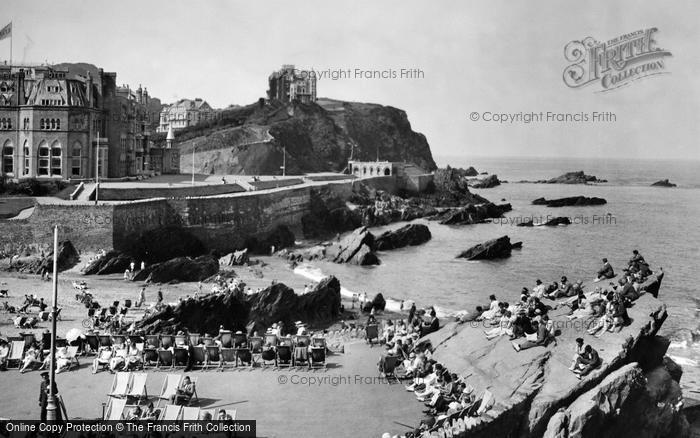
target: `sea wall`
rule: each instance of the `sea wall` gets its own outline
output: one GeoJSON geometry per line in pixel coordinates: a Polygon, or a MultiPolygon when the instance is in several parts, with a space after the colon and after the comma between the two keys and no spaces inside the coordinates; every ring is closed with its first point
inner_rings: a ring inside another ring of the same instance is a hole
{"type": "MultiPolygon", "coordinates": [[[[99,195],[99,199],[105,201],[118,201],[137,200],[164,197],[183,197],[208,196],[231,193],[244,192],[244,188],[237,184],[233,183],[229,184],[222,184],[188,187],[162,187],[146,188],[142,187],[122,188],[100,188],[99,195]]],[[[89,199],[94,200],[94,191],[89,199]]]]}
{"type": "Polygon", "coordinates": [[[352,193],[353,181],[344,181],[310,186],[294,187],[262,192],[248,192],[230,196],[155,199],[115,204],[90,205],[86,204],[39,204],[28,219],[12,221],[8,220],[0,221],[0,248],[8,254],[49,248],[52,242],[53,225],[59,225],[60,240],[70,239],[79,251],[93,251],[104,248],[125,249],[131,247],[130,243],[140,233],[170,225],[179,225],[200,239],[207,249],[225,252],[241,248],[247,238],[262,236],[280,225],[286,225],[301,237],[301,217],[312,211],[312,202],[346,200],[352,193]]]}

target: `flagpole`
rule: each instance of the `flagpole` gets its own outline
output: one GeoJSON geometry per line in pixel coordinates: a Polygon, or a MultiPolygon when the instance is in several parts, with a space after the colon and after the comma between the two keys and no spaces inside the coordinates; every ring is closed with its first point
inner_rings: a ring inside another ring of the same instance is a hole
{"type": "Polygon", "coordinates": [[[58,258],[58,226],[54,226],[53,241],[54,248],[53,259],[53,271],[52,294],[51,330],[50,357],[50,374],[49,391],[47,399],[47,421],[53,421],[57,420],[57,414],[58,406],[56,402],[56,394],[54,390],[55,383],[56,361],[55,363],[56,323],[58,310],[57,307],[57,274],[58,268],[57,264],[58,258]]]}

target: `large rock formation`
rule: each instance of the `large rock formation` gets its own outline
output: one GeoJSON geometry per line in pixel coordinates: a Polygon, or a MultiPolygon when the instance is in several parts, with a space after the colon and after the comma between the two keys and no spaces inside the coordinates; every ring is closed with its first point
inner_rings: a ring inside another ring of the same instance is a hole
{"type": "Polygon", "coordinates": [[[140,232],[134,232],[132,236],[126,239],[128,243],[123,252],[133,257],[138,265],[142,260],[149,264],[165,261],[177,257],[194,257],[205,254],[207,252],[205,247],[200,240],[187,230],[179,226],[171,225],[140,232]]]}
{"type": "Polygon", "coordinates": [[[579,206],[603,205],[607,203],[606,199],[595,197],[576,196],[572,197],[568,197],[548,200],[544,198],[539,198],[532,201],[532,205],[545,205],[549,207],[579,206]]]}
{"type": "Polygon", "coordinates": [[[374,251],[374,235],[365,227],[360,227],[345,237],[340,241],[335,243],[327,249],[327,252],[335,263],[348,263],[360,265],[375,265],[380,263],[374,251]]]}
{"type": "Polygon", "coordinates": [[[438,220],[441,224],[454,225],[465,225],[481,223],[485,223],[490,219],[502,217],[503,213],[511,210],[511,204],[506,204],[496,205],[490,202],[483,204],[470,204],[466,206],[458,208],[444,210],[429,218],[432,220],[438,220]]]}
{"type": "Polygon", "coordinates": [[[144,269],[137,272],[133,278],[134,281],[145,281],[151,283],[165,283],[173,281],[186,281],[188,282],[201,281],[210,277],[219,271],[219,260],[209,255],[205,255],[193,259],[188,257],[178,257],[163,262],[150,265],[144,269]]]}
{"type": "Polygon", "coordinates": [[[470,187],[480,189],[491,188],[500,185],[501,181],[498,179],[497,175],[493,174],[486,177],[487,178],[470,180],[469,183],[470,187]]]}
{"type": "Polygon", "coordinates": [[[246,249],[230,253],[223,257],[219,258],[219,264],[222,266],[240,266],[249,264],[250,260],[249,258],[248,249],[246,249]]]}
{"type": "Polygon", "coordinates": [[[425,225],[421,224],[410,224],[396,230],[384,232],[374,240],[375,250],[388,250],[395,249],[407,246],[415,246],[426,242],[432,238],[429,228],[425,225]]]}
{"type": "Polygon", "coordinates": [[[510,257],[512,248],[522,248],[522,242],[518,242],[511,244],[509,236],[503,236],[474,246],[458,255],[457,258],[465,258],[469,260],[484,260],[502,258],[510,257]]]}
{"type": "MultiPolygon", "coordinates": [[[[343,171],[351,154],[355,160],[375,160],[378,152],[385,160],[413,163],[428,171],[434,170],[436,166],[424,135],[414,132],[404,111],[392,107],[372,104],[319,99],[316,103],[302,104],[287,104],[277,101],[264,102],[226,110],[214,121],[202,123],[179,131],[175,140],[181,151],[181,168],[191,170],[192,146],[196,143],[195,170],[202,174],[279,174],[283,148],[286,153],[286,174],[300,174],[306,172],[343,171]]],[[[158,144],[165,144],[165,135],[156,135],[153,140],[158,144]]]]}
{"type": "Polygon", "coordinates": [[[673,183],[670,182],[669,179],[663,179],[665,180],[660,180],[651,184],[651,186],[658,187],[677,187],[677,185],[673,183]]]}
{"type": "Polygon", "coordinates": [[[82,271],[84,275],[106,275],[118,273],[122,273],[129,268],[133,259],[129,256],[118,251],[112,250],[106,253],[102,256],[97,258],[88,264],[82,271]]]}
{"type": "Polygon", "coordinates": [[[168,306],[164,310],[138,322],[137,329],[149,333],[174,333],[181,330],[197,333],[215,334],[221,325],[232,330],[245,330],[262,332],[274,322],[283,321],[287,327],[293,327],[294,321],[301,320],[313,326],[317,326],[331,323],[338,317],[341,302],[340,291],[340,284],[335,277],[327,277],[317,284],[311,292],[303,295],[298,295],[284,284],[279,283],[269,286],[257,294],[248,296],[239,293],[211,294],[196,299],[192,298],[183,301],[174,307],[168,306]]]}
{"type": "MultiPolygon", "coordinates": [[[[36,257],[20,258],[13,267],[13,270],[34,274],[53,273],[53,252],[50,252],[42,258],[36,257]]],[[[59,272],[69,269],[77,264],[80,257],[77,251],[70,240],[59,242],[57,257],[57,267],[59,272]]]]}
{"type": "Polygon", "coordinates": [[[292,231],[285,225],[279,225],[261,238],[249,237],[245,242],[245,248],[254,254],[270,254],[273,247],[277,250],[293,246],[295,242],[295,237],[292,231]]]}
{"type": "MultiPolygon", "coordinates": [[[[444,365],[449,371],[464,376],[467,384],[473,386],[479,395],[486,388],[495,396],[495,405],[481,417],[467,436],[480,438],[499,436],[539,438],[545,435],[549,438],[616,436],[685,438],[684,419],[677,406],[679,394],[677,384],[674,380],[664,358],[668,342],[656,335],[667,316],[665,305],[646,292],[627,309],[631,322],[618,333],[606,333],[600,338],[588,335],[585,331],[591,319],[569,321],[566,317],[569,311],[564,305],[549,311],[557,336],[557,343],[516,352],[507,336],[487,341],[481,327],[472,327],[467,324],[450,324],[420,341],[429,342],[434,347],[433,358],[444,365]],[[580,381],[569,369],[574,341],[580,336],[600,354],[603,363],[580,381]]],[[[641,288],[648,291],[658,287],[661,277],[652,276],[641,288]]],[[[584,290],[593,290],[593,284],[585,284],[584,290]]]]}

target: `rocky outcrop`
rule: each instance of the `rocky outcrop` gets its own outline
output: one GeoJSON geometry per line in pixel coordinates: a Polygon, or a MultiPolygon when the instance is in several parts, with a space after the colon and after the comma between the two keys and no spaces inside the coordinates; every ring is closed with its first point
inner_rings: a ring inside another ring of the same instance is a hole
{"type": "Polygon", "coordinates": [[[567,217],[556,217],[548,219],[545,223],[541,225],[546,226],[554,226],[565,225],[569,225],[571,224],[571,220],[567,217]]]}
{"type": "Polygon", "coordinates": [[[372,265],[379,264],[379,260],[374,252],[374,235],[365,227],[360,227],[345,237],[340,241],[335,243],[328,248],[327,252],[335,263],[348,263],[360,265],[372,265]]]}
{"type": "Polygon", "coordinates": [[[495,174],[482,179],[476,179],[469,181],[469,186],[473,188],[481,189],[490,188],[497,186],[501,184],[501,182],[495,174]]]}
{"type": "MultiPolygon", "coordinates": [[[[14,265],[12,269],[21,272],[34,274],[53,273],[53,250],[42,258],[36,257],[20,258],[14,265]]],[[[57,267],[59,272],[69,269],[78,263],[80,256],[70,240],[60,241],[58,245],[57,262],[57,267]]]]}
{"type": "Polygon", "coordinates": [[[485,242],[474,246],[458,255],[457,258],[465,258],[469,260],[486,260],[510,257],[512,249],[522,247],[522,242],[511,244],[510,238],[507,236],[502,236],[502,237],[485,242]]]}
{"type": "Polygon", "coordinates": [[[449,225],[465,225],[481,223],[485,223],[490,219],[502,217],[503,213],[512,210],[511,204],[506,204],[496,205],[492,203],[484,204],[470,204],[466,206],[458,208],[444,210],[433,216],[429,219],[439,221],[439,223],[449,225]]]}
{"type": "Polygon", "coordinates": [[[532,201],[532,205],[545,205],[549,207],[579,206],[602,205],[607,203],[606,199],[595,197],[575,196],[571,197],[547,200],[544,198],[539,198],[532,201]]]}
{"type": "Polygon", "coordinates": [[[602,382],[576,399],[570,406],[554,415],[550,421],[544,434],[544,438],[576,437],[595,437],[608,438],[629,436],[640,437],[681,437],[688,436],[689,426],[683,415],[678,415],[682,394],[679,386],[664,366],[660,366],[645,374],[637,362],[625,366],[605,377],[602,382]]]}
{"type": "Polygon", "coordinates": [[[554,178],[547,180],[525,181],[519,181],[522,182],[538,183],[555,184],[579,184],[600,183],[604,183],[608,181],[604,179],[600,179],[595,176],[591,175],[587,175],[582,171],[576,171],[574,172],[569,172],[554,178]]]}
{"type": "Polygon", "coordinates": [[[164,262],[158,263],[148,266],[144,269],[137,272],[132,279],[135,281],[143,281],[151,283],[166,283],[174,281],[182,281],[191,282],[204,280],[219,272],[219,260],[211,256],[207,255],[198,257],[193,259],[188,257],[177,257],[164,262]]]}
{"type": "Polygon", "coordinates": [[[254,330],[262,333],[275,322],[282,321],[288,327],[293,327],[294,321],[301,320],[313,326],[328,324],[336,320],[339,315],[341,301],[339,281],[333,276],[322,279],[308,294],[298,295],[286,285],[279,283],[270,286],[256,294],[248,296],[240,293],[209,294],[197,299],[191,298],[183,301],[174,307],[168,306],[162,311],[146,318],[137,323],[137,329],[149,333],[174,333],[180,330],[198,333],[216,334],[220,325],[232,330],[248,330],[251,334],[254,330]]]}
{"type": "Polygon", "coordinates": [[[473,177],[479,175],[479,172],[472,166],[471,166],[464,170],[464,176],[471,177],[473,177]]]}
{"type": "Polygon", "coordinates": [[[248,251],[247,247],[246,249],[230,253],[223,257],[219,258],[219,264],[222,266],[240,266],[249,264],[250,262],[248,251]]]}
{"type": "MultiPolygon", "coordinates": [[[[467,436],[482,438],[495,436],[565,438],[576,437],[619,436],[685,438],[684,419],[677,405],[679,394],[677,382],[673,377],[677,372],[664,365],[664,354],[669,343],[656,335],[667,316],[665,305],[646,292],[627,311],[631,322],[618,333],[606,333],[599,339],[584,332],[591,319],[577,320],[575,325],[566,318],[570,310],[562,306],[549,311],[557,336],[557,342],[516,352],[507,336],[487,341],[481,327],[472,327],[467,324],[450,324],[418,342],[430,342],[433,348],[433,357],[450,371],[465,377],[466,384],[473,386],[479,395],[487,388],[495,397],[494,407],[480,417],[467,436]],[[573,341],[580,336],[599,353],[603,363],[580,381],[570,370],[573,341]]],[[[652,276],[645,284],[646,290],[661,280],[652,276]]],[[[590,283],[584,289],[594,289],[590,283]]]]}
{"type": "Polygon", "coordinates": [[[414,246],[422,244],[430,240],[432,236],[428,227],[422,224],[410,224],[393,231],[386,231],[374,239],[375,250],[388,250],[400,248],[407,246],[414,246]]]}
{"type": "Polygon", "coordinates": [[[673,183],[670,182],[669,179],[663,179],[665,180],[660,180],[651,184],[651,186],[656,187],[677,187],[677,185],[673,183]]]}
{"type": "Polygon", "coordinates": [[[88,264],[82,271],[84,275],[106,275],[119,273],[120,274],[129,268],[133,259],[129,256],[118,251],[112,250],[102,256],[97,258],[88,264]]]}
{"type": "Polygon", "coordinates": [[[488,202],[488,200],[480,196],[469,191],[469,182],[467,178],[467,172],[463,169],[456,169],[449,166],[445,168],[440,168],[435,171],[433,180],[435,188],[434,193],[428,196],[424,196],[420,199],[427,204],[436,207],[455,207],[462,206],[466,204],[479,204],[488,202]]]}

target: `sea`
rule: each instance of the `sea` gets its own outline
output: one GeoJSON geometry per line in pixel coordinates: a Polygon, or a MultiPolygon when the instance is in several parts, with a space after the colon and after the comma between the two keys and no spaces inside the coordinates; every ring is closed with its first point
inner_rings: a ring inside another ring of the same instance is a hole
{"type": "MultiPolygon", "coordinates": [[[[558,280],[564,274],[571,280],[591,281],[605,256],[618,272],[624,267],[636,248],[654,269],[664,268],[665,274],[659,296],[667,305],[669,316],[660,332],[673,341],[667,354],[685,368],[682,383],[686,397],[700,399],[700,280],[692,276],[700,272],[700,161],[623,159],[435,157],[439,166],[466,167],[473,166],[480,172],[488,172],[507,182],[491,189],[471,190],[495,203],[510,203],[513,209],[498,222],[463,226],[448,226],[421,219],[415,221],[430,226],[432,239],[423,245],[379,253],[380,266],[366,267],[319,262],[303,264],[296,271],[312,279],[333,274],[339,278],[346,294],[366,293],[369,298],[380,292],[396,307],[400,301],[414,301],[420,306],[434,306],[444,318],[479,305],[487,305],[490,293],[506,301],[517,301],[521,287],[533,288],[536,278],[546,283],[558,280]],[[512,242],[523,241],[523,247],[507,259],[473,262],[455,258],[457,254],[476,244],[508,234],[512,242]],[[551,208],[531,204],[535,198],[558,198],[578,195],[603,197],[608,203],[598,206],[551,208]],[[599,184],[577,185],[515,183],[519,181],[547,179],[578,169],[609,182],[599,184]],[[531,217],[536,225],[554,216],[568,216],[573,223],[567,226],[549,227],[515,227],[518,222],[531,217]],[[666,178],[679,186],[675,188],[651,187],[652,182],[666,178]]],[[[405,225],[400,223],[372,229],[376,233],[405,225]]]]}

